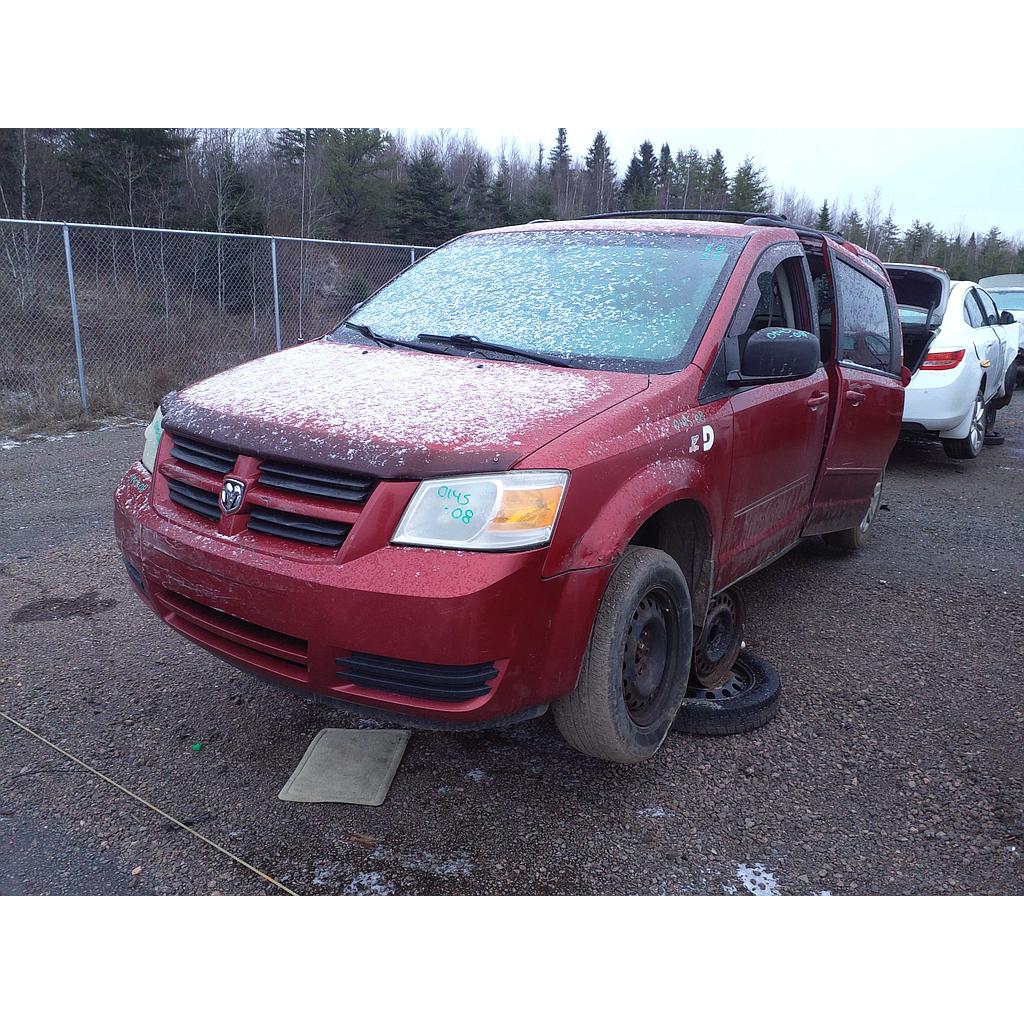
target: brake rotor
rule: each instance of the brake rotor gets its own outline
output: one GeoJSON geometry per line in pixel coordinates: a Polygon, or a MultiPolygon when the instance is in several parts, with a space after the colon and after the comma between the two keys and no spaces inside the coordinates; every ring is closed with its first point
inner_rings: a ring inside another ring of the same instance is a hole
{"type": "Polygon", "coordinates": [[[734,665],[743,645],[743,630],[745,618],[745,606],[739,590],[729,589],[716,596],[710,604],[701,635],[694,647],[692,662],[693,685],[705,691],[715,691],[729,679],[734,665]]]}

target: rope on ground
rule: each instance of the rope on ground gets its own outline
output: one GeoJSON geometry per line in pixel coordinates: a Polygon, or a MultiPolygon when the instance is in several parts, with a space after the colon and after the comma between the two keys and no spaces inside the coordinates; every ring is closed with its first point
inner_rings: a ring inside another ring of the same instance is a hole
{"type": "Polygon", "coordinates": [[[225,855],[247,870],[291,896],[299,895],[271,876],[250,864],[224,847],[180,821],[142,797],[110,778],[100,771],[33,730],[28,726],[0,710],[0,716],[33,737],[93,774],[109,785],[124,793],[158,814],[179,828],[191,834],[215,850],[225,855]]]}

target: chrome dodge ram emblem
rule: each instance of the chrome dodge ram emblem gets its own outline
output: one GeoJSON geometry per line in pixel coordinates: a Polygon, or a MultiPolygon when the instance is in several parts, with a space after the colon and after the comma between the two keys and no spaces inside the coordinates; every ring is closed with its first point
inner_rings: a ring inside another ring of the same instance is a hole
{"type": "Polygon", "coordinates": [[[220,495],[220,501],[223,511],[230,514],[238,510],[242,503],[245,490],[244,482],[228,478],[224,481],[220,495]]]}

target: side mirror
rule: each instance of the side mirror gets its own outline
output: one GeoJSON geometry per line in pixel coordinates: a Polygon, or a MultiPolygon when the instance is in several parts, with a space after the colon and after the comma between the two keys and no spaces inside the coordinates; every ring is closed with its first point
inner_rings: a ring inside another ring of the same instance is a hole
{"type": "Polygon", "coordinates": [[[788,328],[777,327],[761,329],[752,334],[747,342],[741,358],[740,372],[730,372],[728,380],[734,387],[801,379],[811,376],[819,367],[821,353],[819,337],[807,332],[788,328]]]}
{"type": "Polygon", "coordinates": [[[1006,326],[1011,325],[1016,322],[1015,318],[1009,310],[1004,310],[999,315],[998,324],[1006,326]]]}

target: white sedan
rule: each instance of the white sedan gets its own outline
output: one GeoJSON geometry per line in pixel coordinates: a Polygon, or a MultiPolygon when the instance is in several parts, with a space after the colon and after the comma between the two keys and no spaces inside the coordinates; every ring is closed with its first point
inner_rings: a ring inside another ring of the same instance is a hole
{"type": "Polygon", "coordinates": [[[991,297],[976,282],[953,282],[941,268],[904,264],[886,265],[895,290],[903,334],[904,362],[912,375],[905,392],[903,428],[908,434],[925,432],[939,437],[949,458],[975,459],[986,442],[1001,443],[1002,438],[994,429],[996,411],[1010,401],[1016,376],[1017,345],[1010,338],[991,297]]]}

